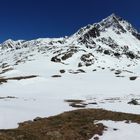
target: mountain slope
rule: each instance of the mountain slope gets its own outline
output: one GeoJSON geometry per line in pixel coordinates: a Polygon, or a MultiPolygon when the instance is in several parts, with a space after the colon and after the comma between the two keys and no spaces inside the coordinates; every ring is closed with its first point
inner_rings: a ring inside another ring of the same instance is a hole
{"type": "Polygon", "coordinates": [[[50,61],[57,62],[69,65],[73,65],[75,67],[89,66],[92,65],[93,67],[97,65],[105,65],[109,66],[111,62],[114,67],[119,67],[123,65],[125,67],[136,64],[140,57],[140,34],[133,28],[131,24],[119,17],[114,14],[98,23],[81,28],[78,32],[74,34],[69,37],[54,39],[48,39],[50,38],[33,40],[29,41],[19,40],[18,41],[8,40],[1,44],[0,47],[1,63],[1,68],[3,63],[7,63],[12,66],[16,65],[21,62],[32,61],[32,55],[36,55],[40,54],[44,55],[46,59],[50,59],[50,61]]]}
{"type": "Polygon", "coordinates": [[[78,106],[76,104],[64,102],[64,100],[71,99],[83,100],[84,108],[102,108],[115,111],[126,112],[137,114],[140,114],[139,107],[128,104],[134,97],[139,103],[139,93],[140,89],[139,85],[140,67],[140,42],[139,38],[140,34],[133,28],[131,24],[116,15],[112,14],[112,15],[98,23],[84,27],[71,36],[62,38],[42,38],[30,41],[20,40],[14,41],[10,39],[1,44],[0,45],[0,112],[3,112],[0,117],[0,128],[10,128],[17,127],[17,123],[34,118],[38,116],[45,117],[51,116],[56,114],[75,109],[71,106],[78,106]]]}

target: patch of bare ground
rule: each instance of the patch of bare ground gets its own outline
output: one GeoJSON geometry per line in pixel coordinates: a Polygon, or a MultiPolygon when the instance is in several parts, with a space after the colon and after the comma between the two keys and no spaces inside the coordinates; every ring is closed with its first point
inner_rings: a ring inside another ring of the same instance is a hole
{"type": "Polygon", "coordinates": [[[6,83],[7,81],[5,78],[1,77],[0,78],[0,84],[6,83]]]}
{"type": "Polygon", "coordinates": [[[86,102],[83,100],[79,100],[69,99],[64,101],[69,103],[69,106],[77,108],[83,108],[87,106],[87,104],[83,102],[86,102]]]}
{"type": "Polygon", "coordinates": [[[96,124],[97,120],[102,120],[123,121],[130,122],[140,123],[140,115],[129,114],[116,112],[108,111],[100,109],[82,109],[78,110],[68,112],[65,112],[59,115],[47,118],[44,118],[34,119],[34,121],[29,121],[21,123],[20,123],[18,129],[0,130],[0,140],[88,140],[97,134],[102,136],[104,129],[105,131],[107,127],[105,126],[101,123],[97,123],[96,124]]]}
{"type": "Polygon", "coordinates": [[[0,99],[16,99],[18,97],[12,96],[8,96],[4,97],[0,97],[0,99]]]}
{"type": "Polygon", "coordinates": [[[128,78],[131,80],[135,80],[139,77],[135,76],[133,76],[128,78]]]}
{"type": "Polygon", "coordinates": [[[0,84],[2,84],[8,82],[8,80],[20,80],[34,78],[38,76],[36,75],[31,75],[29,76],[20,76],[7,78],[3,77],[0,77],[0,84]]]}
{"type": "Polygon", "coordinates": [[[60,75],[53,75],[50,77],[54,78],[58,78],[62,76],[60,75]]]}
{"type": "Polygon", "coordinates": [[[64,101],[66,102],[70,105],[69,106],[76,108],[84,108],[88,106],[86,105],[92,105],[90,104],[94,105],[97,105],[97,102],[92,102],[86,103],[86,101],[84,100],[80,100],[76,99],[78,100],[73,99],[69,99],[64,101]]]}

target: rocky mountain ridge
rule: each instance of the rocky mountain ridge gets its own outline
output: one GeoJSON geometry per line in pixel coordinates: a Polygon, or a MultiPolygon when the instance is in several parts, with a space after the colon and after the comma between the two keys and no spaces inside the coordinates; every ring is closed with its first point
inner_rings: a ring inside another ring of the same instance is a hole
{"type": "Polygon", "coordinates": [[[108,17],[100,22],[92,25],[88,25],[84,27],[79,30],[74,34],[69,37],[59,38],[46,38],[33,40],[29,41],[21,40],[14,41],[10,39],[1,44],[0,45],[0,51],[1,59],[0,64],[7,63],[11,65],[16,65],[21,62],[31,61],[33,55],[42,54],[48,57],[50,61],[64,64],[69,65],[73,62],[76,67],[89,66],[94,64],[103,65],[102,63],[106,63],[109,67],[110,62],[111,61],[107,59],[112,59],[112,64],[118,65],[120,62],[127,65],[124,66],[136,65],[139,60],[140,56],[140,33],[138,33],[136,29],[134,29],[132,25],[125,20],[119,17],[113,14],[108,17]]]}

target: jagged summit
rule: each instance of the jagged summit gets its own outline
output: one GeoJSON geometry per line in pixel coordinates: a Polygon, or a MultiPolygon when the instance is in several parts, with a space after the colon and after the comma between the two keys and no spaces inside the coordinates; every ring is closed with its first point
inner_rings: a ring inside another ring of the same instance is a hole
{"type": "Polygon", "coordinates": [[[105,20],[105,19],[108,20],[115,19],[120,21],[124,19],[118,15],[114,13],[111,14],[111,15],[104,19],[103,20],[105,20]]]}
{"type": "Polygon", "coordinates": [[[140,40],[140,35],[134,27],[128,22],[119,16],[113,13],[114,14],[112,14],[106,18],[101,21],[97,23],[92,24],[92,25],[90,24],[84,27],[79,30],[71,37],[76,38],[79,40],[81,40],[81,42],[89,42],[85,40],[87,40],[87,38],[91,40],[91,36],[93,38],[99,37],[103,32],[108,32],[109,29],[111,33],[111,30],[117,34],[122,34],[129,33],[133,35],[135,37],[140,40]]]}

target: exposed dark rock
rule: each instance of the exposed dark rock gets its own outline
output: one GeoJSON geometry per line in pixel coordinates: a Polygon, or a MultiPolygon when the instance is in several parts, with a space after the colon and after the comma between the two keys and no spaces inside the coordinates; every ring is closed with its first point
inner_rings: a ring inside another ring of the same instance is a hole
{"type": "Polygon", "coordinates": [[[72,103],[83,103],[84,101],[85,100],[73,99],[69,99],[65,100],[65,102],[72,103]]]}
{"type": "Polygon", "coordinates": [[[89,66],[93,64],[94,62],[94,55],[90,53],[88,54],[83,54],[80,59],[81,59],[81,60],[84,64],[85,66],[89,66]]]}
{"type": "Polygon", "coordinates": [[[61,59],[57,58],[57,56],[53,57],[51,59],[52,62],[61,62],[61,59]]]}
{"type": "Polygon", "coordinates": [[[57,78],[61,77],[61,75],[52,75],[53,78],[57,78]]]}
{"type": "Polygon", "coordinates": [[[91,71],[98,71],[95,69],[93,70],[91,71]]]}
{"type": "Polygon", "coordinates": [[[89,39],[91,37],[95,38],[99,36],[100,36],[100,34],[99,30],[95,27],[93,27],[93,28],[86,33],[85,35],[84,33],[84,38],[89,39]]]}
{"type": "Polygon", "coordinates": [[[100,46],[99,46],[96,51],[100,53],[101,53],[105,50],[100,46]]]}
{"type": "Polygon", "coordinates": [[[8,82],[7,81],[7,79],[0,77],[0,84],[8,82]]]}
{"type": "Polygon", "coordinates": [[[121,74],[122,71],[120,70],[116,70],[115,73],[117,75],[121,74]]]}
{"type": "Polygon", "coordinates": [[[81,73],[85,73],[86,72],[82,69],[78,69],[77,71],[81,73]]]}
{"type": "Polygon", "coordinates": [[[118,58],[122,55],[121,54],[117,52],[113,54],[115,55],[114,56],[118,58]]]}
{"type": "Polygon", "coordinates": [[[93,105],[97,105],[97,102],[89,102],[91,103],[87,103],[93,105]]]}
{"type": "Polygon", "coordinates": [[[63,60],[65,60],[71,57],[72,57],[73,53],[71,52],[67,52],[69,53],[65,53],[61,58],[63,60]]]}
{"type": "Polygon", "coordinates": [[[130,51],[128,52],[126,52],[127,57],[133,59],[136,57],[134,53],[130,51]]]}
{"type": "Polygon", "coordinates": [[[110,55],[110,51],[108,50],[104,50],[104,54],[109,55],[110,55]]]}
{"type": "Polygon", "coordinates": [[[65,70],[61,69],[63,70],[60,70],[60,73],[65,73],[65,70]]]}
{"type": "Polygon", "coordinates": [[[132,99],[129,103],[128,101],[128,104],[137,105],[139,105],[138,101],[136,99],[132,99]]]}
{"type": "Polygon", "coordinates": [[[72,107],[77,108],[85,108],[87,106],[85,104],[81,104],[73,103],[68,104],[72,107]]]}
{"type": "Polygon", "coordinates": [[[82,63],[80,61],[78,64],[78,67],[82,67],[82,63]]]}
{"type": "Polygon", "coordinates": [[[119,129],[113,128],[114,131],[117,131],[119,129]]]}
{"type": "Polygon", "coordinates": [[[99,137],[95,136],[97,137],[94,137],[94,140],[99,140],[99,137]]]}
{"type": "Polygon", "coordinates": [[[130,78],[130,80],[136,80],[137,78],[137,76],[133,76],[128,78],[130,78]]]}
{"type": "Polygon", "coordinates": [[[140,34],[135,32],[132,32],[132,36],[133,35],[138,39],[140,40],[140,34]]]}

